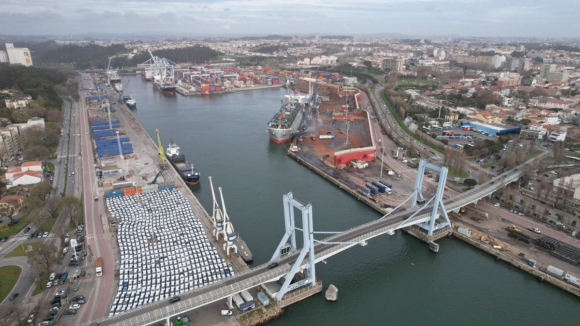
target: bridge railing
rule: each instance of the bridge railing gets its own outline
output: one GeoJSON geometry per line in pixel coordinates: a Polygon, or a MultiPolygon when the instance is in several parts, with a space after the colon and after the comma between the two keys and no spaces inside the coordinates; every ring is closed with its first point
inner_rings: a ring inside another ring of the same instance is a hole
{"type": "MultiPolygon", "coordinates": [[[[159,305],[162,301],[158,301],[126,312],[118,315],[105,317],[90,322],[99,324],[107,322],[113,323],[118,319],[120,322],[115,325],[140,325],[157,321],[180,313],[218,300],[225,297],[266,282],[269,280],[279,278],[284,275],[290,270],[290,266],[280,266],[276,269],[266,270],[262,273],[245,280],[241,280],[228,285],[224,282],[230,282],[235,279],[241,278],[249,273],[255,272],[259,268],[265,268],[269,263],[265,263],[253,269],[241,272],[232,278],[228,278],[212,284],[207,287],[219,287],[211,292],[201,294],[169,306],[159,308],[136,317],[132,317],[121,322],[121,320],[127,318],[127,314],[135,313],[136,311],[143,310],[155,305],[159,305]],[[145,319],[141,316],[147,316],[147,319],[145,319]]],[[[180,294],[180,296],[188,295],[197,291],[207,290],[207,288],[196,289],[192,291],[180,294]]],[[[83,325],[88,325],[91,323],[87,323],[83,325]]]]}

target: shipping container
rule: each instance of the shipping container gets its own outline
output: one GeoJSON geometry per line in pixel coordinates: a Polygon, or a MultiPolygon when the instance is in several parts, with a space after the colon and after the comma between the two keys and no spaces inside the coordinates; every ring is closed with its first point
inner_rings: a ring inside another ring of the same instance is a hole
{"type": "Polygon", "coordinates": [[[112,185],[114,190],[122,189],[128,187],[133,187],[134,183],[132,182],[126,181],[128,182],[121,182],[115,183],[112,185]]]}
{"type": "Polygon", "coordinates": [[[244,301],[249,302],[249,301],[253,301],[254,298],[253,297],[247,290],[243,290],[245,291],[240,292],[241,295],[244,300],[244,301]]]}
{"type": "Polygon", "coordinates": [[[240,294],[237,293],[232,296],[232,297],[234,305],[239,309],[241,309],[241,305],[245,303],[240,294]]]}
{"type": "Polygon", "coordinates": [[[269,300],[269,299],[266,294],[262,292],[258,292],[257,295],[258,300],[262,303],[262,305],[266,306],[270,303],[269,300]]]}
{"type": "Polygon", "coordinates": [[[255,308],[255,304],[254,301],[250,301],[243,303],[239,308],[242,312],[246,312],[251,310],[255,308]]]}
{"type": "Polygon", "coordinates": [[[578,287],[580,287],[580,278],[570,273],[566,273],[565,276],[565,280],[569,283],[578,287]]]}
{"type": "Polygon", "coordinates": [[[555,277],[562,278],[563,274],[564,274],[563,270],[560,269],[556,267],[549,265],[546,269],[548,273],[555,277]]]}
{"type": "Polygon", "coordinates": [[[145,193],[158,191],[158,185],[156,184],[152,184],[150,185],[142,186],[142,193],[145,193]]]}
{"type": "Polygon", "coordinates": [[[384,180],[379,180],[379,184],[380,183],[391,189],[392,189],[392,185],[388,183],[384,180]]]}

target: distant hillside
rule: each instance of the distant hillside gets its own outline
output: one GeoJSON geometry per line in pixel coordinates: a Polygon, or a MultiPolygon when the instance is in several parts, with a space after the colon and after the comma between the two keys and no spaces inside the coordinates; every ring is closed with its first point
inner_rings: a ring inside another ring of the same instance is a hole
{"type": "Polygon", "coordinates": [[[13,88],[20,90],[23,93],[28,94],[42,106],[48,108],[55,108],[60,109],[62,102],[62,98],[58,95],[55,86],[61,85],[67,81],[67,76],[63,73],[53,69],[19,66],[21,65],[0,65],[0,89],[13,88]]]}

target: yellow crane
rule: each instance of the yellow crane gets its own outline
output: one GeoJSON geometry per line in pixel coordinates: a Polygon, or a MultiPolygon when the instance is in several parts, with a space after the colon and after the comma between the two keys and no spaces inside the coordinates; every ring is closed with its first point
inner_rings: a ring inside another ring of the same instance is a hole
{"type": "Polygon", "coordinates": [[[157,140],[158,142],[158,146],[160,158],[160,166],[161,168],[165,168],[166,166],[165,157],[162,143],[160,137],[160,133],[159,129],[156,129],[157,140]]]}

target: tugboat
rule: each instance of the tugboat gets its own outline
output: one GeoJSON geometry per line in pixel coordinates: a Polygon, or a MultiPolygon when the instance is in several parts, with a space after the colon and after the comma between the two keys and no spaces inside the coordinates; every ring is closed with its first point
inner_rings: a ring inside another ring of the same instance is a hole
{"type": "Polygon", "coordinates": [[[180,148],[172,140],[167,148],[166,152],[166,156],[175,169],[179,172],[183,180],[189,185],[195,185],[199,184],[200,178],[200,173],[196,172],[192,164],[187,161],[184,155],[180,154],[179,150],[180,148]]]}
{"type": "Polygon", "coordinates": [[[123,102],[131,109],[137,108],[136,107],[136,100],[134,100],[131,95],[127,96],[123,96],[123,102]]]}

